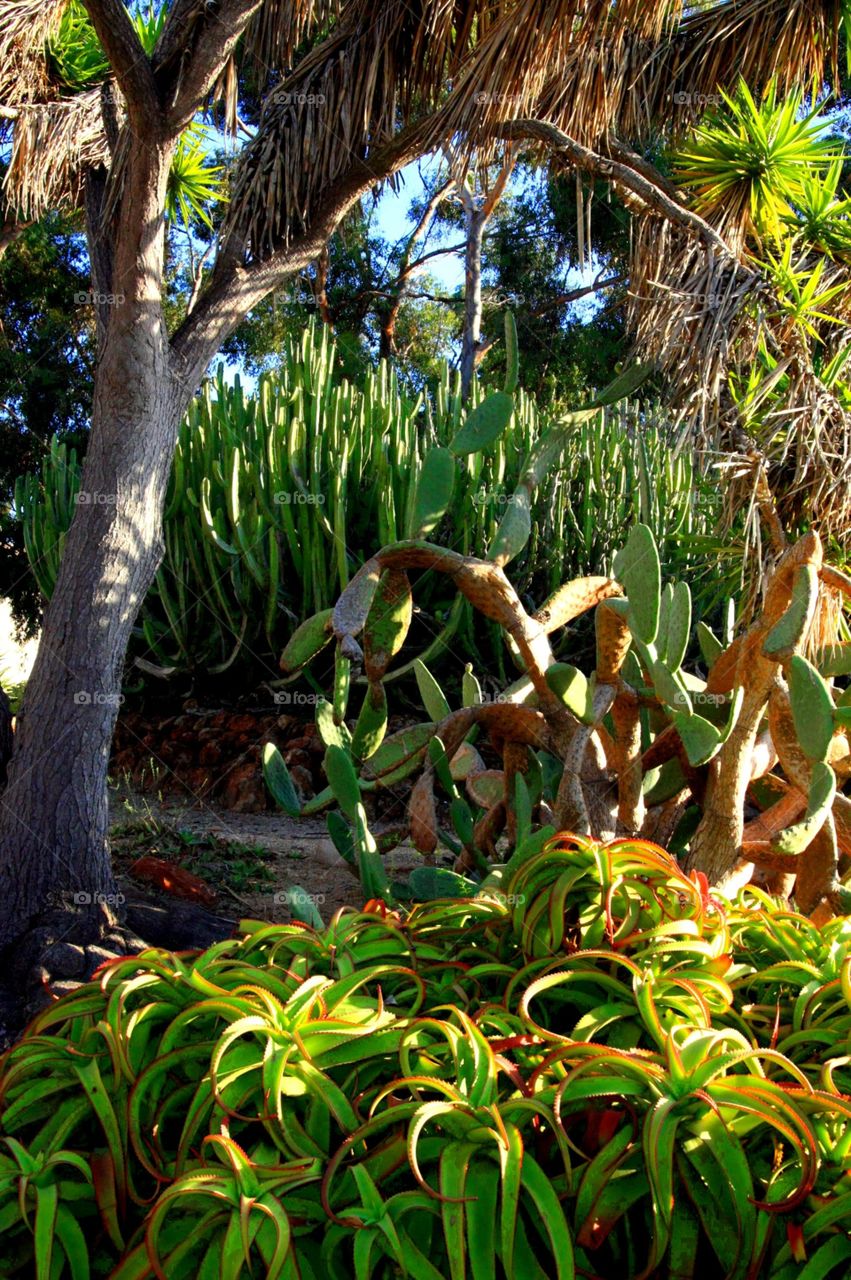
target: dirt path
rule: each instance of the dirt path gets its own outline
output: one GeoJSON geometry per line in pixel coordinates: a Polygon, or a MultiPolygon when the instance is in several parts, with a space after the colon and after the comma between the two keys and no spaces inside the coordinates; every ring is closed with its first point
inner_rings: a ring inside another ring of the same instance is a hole
{"type": "MultiPolygon", "coordinates": [[[[219,895],[218,910],[269,921],[290,919],[285,891],[297,886],[304,890],[326,922],[340,907],[360,905],[363,899],[359,883],[330,841],[323,816],[295,820],[277,813],[243,814],[199,804],[168,803],[122,786],[110,792],[110,817],[114,835],[125,841],[121,833],[138,832],[136,856],[157,851],[146,848],[146,833],[155,834],[161,830],[183,837],[206,837],[221,844],[223,859],[239,856],[232,846],[242,846],[249,857],[252,849],[263,851],[262,863],[258,858],[257,884],[248,883],[238,892],[206,873],[202,876],[219,895]]],[[[392,872],[402,877],[421,860],[415,850],[403,846],[385,859],[392,872]]]]}

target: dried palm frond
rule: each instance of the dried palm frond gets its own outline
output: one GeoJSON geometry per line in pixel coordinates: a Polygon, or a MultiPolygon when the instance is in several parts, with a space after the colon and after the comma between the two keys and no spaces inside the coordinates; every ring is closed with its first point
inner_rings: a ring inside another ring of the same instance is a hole
{"type": "Polygon", "coordinates": [[[281,72],[288,69],[299,44],[307,35],[337,15],[340,9],[340,0],[274,0],[267,0],[259,8],[247,29],[245,37],[245,53],[261,70],[281,72]]]}
{"type": "Polygon", "coordinates": [[[45,47],[49,37],[55,33],[68,0],[0,0],[0,104],[8,108],[16,108],[23,104],[42,101],[51,94],[47,74],[45,47]]]}
{"type": "Polygon", "coordinates": [[[627,318],[643,356],[657,362],[676,390],[676,406],[686,428],[711,444],[709,424],[721,422],[729,370],[736,356],[752,351],[758,335],[758,322],[754,318],[754,304],[765,287],[761,273],[743,263],[731,252],[727,254],[704,245],[666,220],[647,215],[639,220],[634,233],[627,318]]]}
{"type": "Polygon", "coordinates": [[[851,414],[813,368],[811,354],[798,325],[790,322],[775,287],[758,266],[699,244],[694,237],[656,217],[642,217],[634,233],[628,320],[641,358],[656,360],[670,382],[672,408],[681,424],[682,437],[724,457],[723,478],[731,498],[730,511],[751,510],[752,553],[759,551],[760,505],[754,458],[764,459],[782,523],[793,528],[808,520],[840,540],[851,534],[851,414]],[[744,412],[729,392],[731,375],[752,369],[763,351],[770,353],[771,367],[744,412]]]}
{"type": "Polygon", "coordinates": [[[685,126],[710,104],[718,101],[719,90],[732,91],[742,78],[756,95],[775,79],[781,92],[799,88],[809,90],[813,83],[839,85],[838,57],[844,26],[848,23],[846,0],[718,0],[685,16],[666,48],[661,46],[648,64],[639,89],[652,119],[671,121],[672,113],[685,126]]]}
{"type": "Polygon", "coordinates": [[[227,226],[248,242],[252,255],[260,258],[307,227],[317,199],[331,189],[341,173],[392,137],[401,119],[428,108],[446,92],[446,77],[477,20],[486,27],[490,6],[481,2],[457,7],[444,0],[428,0],[416,11],[403,0],[394,0],[376,10],[365,0],[356,0],[342,8],[341,18],[325,41],[311,52],[267,99],[258,133],[246,150],[236,176],[227,226]]]}
{"type": "Polygon", "coordinates": [[[24,220],[37,220],[51,209],[78,202],[81,183],[86,169],[108,163],[109,152],[102,116],[102,87],[98,86],[74,97],[38,105],[21,106],[16,122],[11,155],[4,183],[6,200],[24,220]]]}

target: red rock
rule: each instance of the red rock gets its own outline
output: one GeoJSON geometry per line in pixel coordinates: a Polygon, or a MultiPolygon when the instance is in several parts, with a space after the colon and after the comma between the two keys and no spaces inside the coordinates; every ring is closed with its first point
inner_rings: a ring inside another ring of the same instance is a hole
{"type": "Polygon", "coordinates": [[[219,741],[214,740],[204,742],[199,752],[198,757],[199,764],[203,766],[216,765],[221,762],[223,754],[222,746],[219,741]]]}
{"type": "Polygon", "coordinates": [[[220,803],[236,812],[257,812],[265,810],[267,806],[267,796],[265,784],[261,773],[256,765],[251,763],[243,763],[230,771],[225,781],[220,803]]]}
{"type": "Polygon", "coordinates": [[[230,716],[227,725],[227,730],[229,734],[238,734],[243,733],[256,735],[258,731],[258,721],[257,717],[246,713],[236,714],[230,716]]]}
{"type": "Polygon", "coordinates": [[[301,765],[295,763],[290,770],[292,781],[303,799],[311,799],[316,793],[312,774],[308,769],[301,765]]]}

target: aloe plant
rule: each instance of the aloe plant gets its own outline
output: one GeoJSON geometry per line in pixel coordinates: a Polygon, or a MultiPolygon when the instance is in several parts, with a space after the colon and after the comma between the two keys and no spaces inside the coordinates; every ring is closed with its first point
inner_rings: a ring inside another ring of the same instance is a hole
{"type": "Polygon", "coordinates": [[[606,844],[564,835],[528,845],[471,898],[426,902],[403,914],[380,901],[338,912],[327,926],[242,921],[233,937],[197,954],[152,950],[110,963],[95,980],[47,1007],[0,1063],[0,1267],[4,1275],[62,1280],[109,1274],[115,1280],[276,1277],[381,1280],[403,1273],[417,1280],[571,1280],[579,1274],[690,1280],[709,1274],[736,1280],[792,1280],[807,1273],[839,1280],[849,1258],[851,1110],[846,1090],[849,944],[847,920],[818,927],[751,888],[724,905],[659,847],[635,838],[606,844]]]}

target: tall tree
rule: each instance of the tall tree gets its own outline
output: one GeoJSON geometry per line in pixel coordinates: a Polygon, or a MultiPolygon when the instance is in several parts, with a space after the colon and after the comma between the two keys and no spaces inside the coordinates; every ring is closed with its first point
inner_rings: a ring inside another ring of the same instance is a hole
{"type": "MultiPolygon", "coordinates": [[[[7,195],[10,215],[28,222],[64,201],[85,206],[98,339],[91,431],[78,507],[22,709],[0,822],[0,943],[12,940],[59,890],[108,895],[114,888],[107,846],[106,768],[132,621],[160,561],[162,509],[179,420],[211,359],[242,318],[285,279],[314,261],[341,220],[365,193],[420,155],[453,141],[480,150],[490,141],[530,137],[570,165],[603,177],[625,191],[646,222],[645,266],[664,252],[665,233],[677,239],[679,261],[696,269],[702,257],[734,284],[742,268],[738,257],[710,222],[691,211],[653,166],[617,140],[684,126],[697,110],[677,96],[708,94],[743,77],[759,91],[775,75],[782,89],[830,73],[846,8],[839,0],[719,0],[696,9],[673,0],[424,0],[414,8],[405,0],[265,0],[172,0],[148,50],[123,0],[84,0],[103,53],[104,81],[74,94],[57,82],[44,49],[66,6],[65,0],[0,0],[0,114],[12,143],[7,195]],[[261,112],[256,131],[242,153],[214,263],[186,319],[170,334],[163,307],[165,256],[164,219],[172,161],[188,126],[212,103],[237,127],[239,68],[251,62],[261,112]]],[[[667,348],[656,342],[659,357],[676,367],[667,348]]]]}

